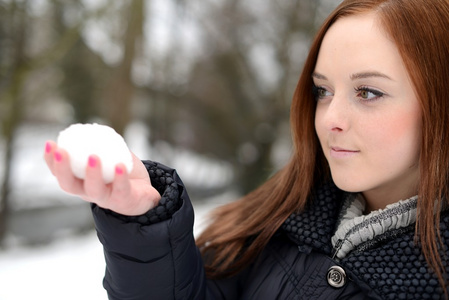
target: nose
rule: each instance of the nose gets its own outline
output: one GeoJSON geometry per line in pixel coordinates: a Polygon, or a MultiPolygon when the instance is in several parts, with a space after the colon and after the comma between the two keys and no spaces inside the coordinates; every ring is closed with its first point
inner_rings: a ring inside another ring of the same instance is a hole
{"type": "Polygon", "coordinates": [[[334,132],[334,133],[343,132],[348,130],[350,126],[350,105],[348,100],[344,95],[340,95],[336,93],[330,101],[324,103],[318,102],[317,106],[316,117],[316,122],[319,122],[321,127],[327,131],[334,132]]]}

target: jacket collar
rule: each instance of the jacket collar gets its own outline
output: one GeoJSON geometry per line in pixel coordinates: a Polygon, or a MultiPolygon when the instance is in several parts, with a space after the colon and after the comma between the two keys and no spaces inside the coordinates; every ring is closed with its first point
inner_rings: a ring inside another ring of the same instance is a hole
{"type": "Polygon", "coordinates": [[[332,253],[332,249],[331,238],[335,232],[338,219],[345,193],[337,188],[333,183],[328,183],[315,190],[305,210],[298,213],[294,213],[289,216],[281,227],[281,230],[286,233],[289,239],[301,247],[309,247],[329,255],[332,253]]]}

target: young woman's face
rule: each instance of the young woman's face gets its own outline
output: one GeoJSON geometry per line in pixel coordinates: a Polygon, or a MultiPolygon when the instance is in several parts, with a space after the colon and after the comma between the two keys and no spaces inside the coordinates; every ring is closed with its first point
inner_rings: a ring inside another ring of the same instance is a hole
{"type": "Polygon", "coordinates": [[[387,36],[376,21],[373,13],[342,18],[332,25],[325,36],[320,49],[313,77],[317,102],[315,121],[315,128],[331,171],[332,177],[336,185],[343,190],[351,192],[363,192],[368,204],[368,210],[382,208],[386,205],[412,196],[416,194],[419,175],[418,163],[420,150],[421,130],[421,110],[411,82],[396,46],[387,36]]]}

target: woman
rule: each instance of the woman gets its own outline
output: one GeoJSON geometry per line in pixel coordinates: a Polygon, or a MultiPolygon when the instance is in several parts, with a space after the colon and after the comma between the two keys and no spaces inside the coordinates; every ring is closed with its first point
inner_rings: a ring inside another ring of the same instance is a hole
{"type": "Polygon", "coordinates": [[[291,121],[295,148],[291,161],[279,172],[254,192],[217,210],[212,223],[200,236],[195,247],[192,234],[193,214],[190,202],[181,181],[173,170],[153,162],[142,163],[129,174],[119,164],[113,186],[103,186],[98,168],[99,157],[91,157],[85,182],[74,178],[69,169],[67,153],[52,142],[47,143],[45,157],[50,168],[66,191],[76,194],[93,203],[93,212],[99,237],[104,246],[107,265],[104,285],[112,299],[448,299],[449,247],[448,180],[449,176],[449,104],[446,100],[445,86],[449,79],[449,33],[449,2],[444,0],[349,0],[342,3],[326,20],[314,40],[292,102],[291,121]],[[162,197],[150,186],[147,171],[155,188],[162,197]]]}

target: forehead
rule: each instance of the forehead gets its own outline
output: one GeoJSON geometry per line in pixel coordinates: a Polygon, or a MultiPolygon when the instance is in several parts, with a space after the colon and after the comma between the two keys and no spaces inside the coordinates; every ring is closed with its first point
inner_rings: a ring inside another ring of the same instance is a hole
{"type": "Polygon", "coordinates": [[[329,29],[325,35],[320,48],[316,67],[319,71],[323,68],[332,67],[345,67],[345,69],[354,68],[353,72],[359,72],[359,69],[367,69],[380,68],[385,72],[397,73],[400,69],[404,69],[403,62],[399,52],[395,44],[383,29],[375,13],[365,13],[343,17],[335,22],[329,29]]]}

